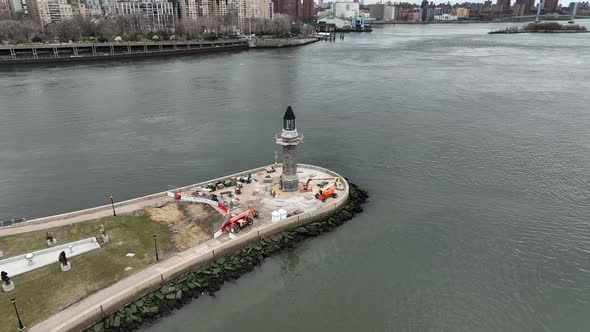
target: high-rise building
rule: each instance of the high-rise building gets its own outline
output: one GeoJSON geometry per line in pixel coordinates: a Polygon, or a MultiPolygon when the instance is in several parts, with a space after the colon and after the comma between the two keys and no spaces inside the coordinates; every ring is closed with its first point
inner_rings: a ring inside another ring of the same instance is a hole
{"type": "Polygon", "coordinates": [[[348,18],[353,18],[359,16],[360,10],[359,3],[347,2],[334,2],[332,5],[332,13],[335,17],[348,18]]]}
{"type": "Polygon", "coordinates": [[[456,9],[456,15],[459,19],[464,18],[468,18],[469,16],[469,12],[470,12],[469,8],[466,8],[460,7],[456,9]]]}
{"type": "Polygon", "coordinates": [[[505,11],[510,9],[510,4],[511,0],[497,0],[497,5],[499,9],[499,11],[505,11]]]}
{"type": "Polygon", "coordinates": [[[514,7],[514,15],[520,16],[527,15],[531,13],[533,9],[535,0],[516,0],[514,7]]]}
{"type": "Polygon", "coordinates": [[[374,18],[379,21],[391,21],[395,19],[396,13],[396,7],[388,4],[371,4],[373,5],[369,5],[370,15],[373,19],[374,18]]]}
{"type": "Polygon", "coordinates": [[[4,19],[8,18],[12,18],[13,11],[11,2],[9,1],[11,0],[0,0],[0,18],[4,18],[4,19]]]}
{"type": "Polygon", "coordinates": [[[142,29],[155,31],[162,30],[172,30],[175,28],[176,14],[174,3],[164,0],[124,0],[117,3],[119,14],[128,15],[136,15],[140,17],[139,21],[142,29]]]}
{"type": "Polygon", "coordinates": [[[420,6],[421,10],[421,21],[423,21],[423,22],[427,21],[428,15],[428,2],[427,0],[423,0],[420,6]]]}
{"type": "Polygon", "coordinates": [[[301,17],[305,19],[309,19],[315,16],[315,9],[314,0],[303,0],[302,9],[302,13],[301,17]]]}
{"type": "Polygon", "coordinates": [[[261,18],[272,19],[272,11],[273,5],[271,0],[239,0],[238,18],[246,18],[250,17],[255,18],[261,18]]]}
{"type": "MultiPolygon", "coordinates": [[[[210,0],[179,0],[178,3],[179,5],[180,17],[184,19],[190,19],[195,20],[200,17],[210,16],[213,14],[218,14],[214,9],[214,1],[210,0]]],[[[222,7],[226,8],[227,1],[223,1],[225,5],[222,7]]]]}
{"type": "Polygon", "coordinates": [[[100,16],[103,14],[101,5],[100,0],[86,0],[84,1],[86,6],[87,14],[91,16],[100,16]]]}
{"type": "Polygon", "coordinates": [[[273,12],[276,13],[288,15],[295,19],[296,19],[302,16],[302,5],[300,0],[272,0],[273,6],[273,12]]]}
{"type": "Polygon", "coordinates": [[[87,9],[86,8],[86,4],[82,2],[80,2],[84,0],[67,0],[68,4],[70,4],[72,8],[73,16],[80,16],[84,17],[88,15],[87,9]]]}
{"type": "Polygon", "coordinates": [[[27,5],[29,17],[43,25],[55,22],[59,22],[65,19],[73,17],[73,13],[72,6],[65,0],[27,0],[27,5]]]}
{"type": "Polygon", "coordinates": [[[560,1],[556,0],[544,0],[544,4],[543,9],[545,13],[552,13],[557,11],[558,3],[560,1]]]}

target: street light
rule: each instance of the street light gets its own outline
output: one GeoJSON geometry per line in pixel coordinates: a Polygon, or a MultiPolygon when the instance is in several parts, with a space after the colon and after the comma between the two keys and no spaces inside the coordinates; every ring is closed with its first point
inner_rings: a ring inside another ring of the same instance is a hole
{"type": "Polygon", "coordinates": [[[20,316],[16,305],[16,301],[13,297],[11,301],[14,307],[15,311],[18,321],[18,330],[23,330],[25,327],[22,322],[20,318],[20,316]]]}
{"type": "Polygon", "coordinates": [[[113,212],[113,216],[117,217],[116,216],[116,215],[113,199],[113,195],[110,195],[110,198],[113,212]]]}
{"type": "Polygon", "coordinates": [[[153,235],[155,250],[156,257],[156,261],[159,261],[158,249],[157,244],[157,239],[156,235],[153,235]]]}

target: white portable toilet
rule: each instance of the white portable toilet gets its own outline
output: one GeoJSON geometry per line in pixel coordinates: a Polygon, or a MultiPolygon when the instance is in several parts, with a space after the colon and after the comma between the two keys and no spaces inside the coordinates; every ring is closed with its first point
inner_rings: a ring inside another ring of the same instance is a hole
{"type": "Polygon", "coordinates": [[[276,211],[273,211],[271,214],[271,220],[272,222],[276,222],[280,220],[281,218],[280,212],[276,211]]]}
{"type": "Polygon", "coordinates": [[[280,214],[280,219],[286,219],[287,217],[287,211],[283,209],[279,209],[278,211],[280,214]]]}

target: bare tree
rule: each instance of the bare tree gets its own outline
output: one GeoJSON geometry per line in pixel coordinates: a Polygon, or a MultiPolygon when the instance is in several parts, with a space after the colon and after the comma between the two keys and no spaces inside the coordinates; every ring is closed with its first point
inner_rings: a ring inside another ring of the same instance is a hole
{"type": "Polygon", "coordinates": [[[43,34],[43,30],[41,26],[35,22],[28,20],[15,21],[13,20],[0,20],[0,43],[4,41],[11,43],[24,43],[28,42],[35,36],[43,34]]]}

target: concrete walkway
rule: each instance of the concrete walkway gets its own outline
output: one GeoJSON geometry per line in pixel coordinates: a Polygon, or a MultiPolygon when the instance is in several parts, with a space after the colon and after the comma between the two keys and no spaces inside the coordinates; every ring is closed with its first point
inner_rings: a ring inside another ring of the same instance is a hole
{"type": "MultiPolygon", "coordinates": [[[[98,211],[90,212],[79,215],[68,217],[69,214],[63,214],[64,217],[54,220],[41,222],[37,222],[37,220],[41,221],[43,218],[32,220],[13,226],[0,228],[0,237],[9,235],[18,234],[34,231],[47,229],[99,218],[104,217],[112,216],[113,213],[110,205],[106,205],[104,209],[98,211]]],[[[166,197],[160,197],[152,199],[116,207],[116,213],[126,213],[135,211],[147,206],[153,205],[160,202],[172,200],[166,197]]]]}
{"type": "MultiPolygon", "coordinates": [[[[32,332],[43,332],[74,331],[83,328],[89,317],[94,317],[99,320],[104,313],[108,313],[118,305],[124,305],[126,301],[121,299],[126,299],[129,293],[145,285],[154,286],[162,283],[162,274],[168,271],[173,271],[189,262],[197,264],[200,258],[204,263],[213,257],[212,243],[205,243],[196,247],[177,254],[157,264],[153,265],[102,290],[70,306],[66,309],[44,321],[33,326],[28,330],[32,332]]],[[[71,272],[75,274],[75,266],[71,272]]],[[[138,291],[137,295],[140,296],[138,291]]]]}
{"type": "Polygon", "coordinates": [[[8,272],[10,277],[14,277],[43,267],[58,262],[60,252],[64,251],[68,258],[74,257],[95,250],[102,248],[95,238],[88,238],[81,240],[62,244],[32,252],[33,255],[30,261],[26,258],[26,254],[24,254],[0,260],[0,270],[8,272]]]}

